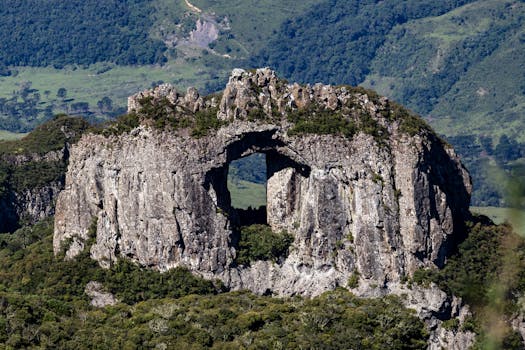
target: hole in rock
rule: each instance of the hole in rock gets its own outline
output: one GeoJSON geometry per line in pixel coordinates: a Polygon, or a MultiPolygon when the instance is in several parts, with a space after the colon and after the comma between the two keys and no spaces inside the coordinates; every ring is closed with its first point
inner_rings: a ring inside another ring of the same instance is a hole
{"type": "Polygon", "coordinates": [[[267,200],[266,196],[267,174],[266,155],[263,153],[255,153],[253,154],[233,161],[229,164],[228,173],[227,186],[230,193],[232,209],[236,211],[240,226],[245,226],[255,224],[267,224],[266,211],[266,206],[267,200]]]}
{"type": "Polygon", "coordinates": [[[275,130],[252,132],[246,134],[238,140],[228,145],[226,149],[226,161],[222,166],[211,169],[206,175],[204,186],[207,190],[213,189],[213,196],[218,211],[223,213],[228,219],[233,230],[232,243],[234,247],[238,242],[241,227],[257,224],[269,225],[268,215],[272,215],[273,220],[281,220],[281,216],[290,214],[286,211],[278,210],[268,214],[269,209],[293,207],[298,183],[304,178],[308,178],[310,174],[310,169],[308,165],[291,158],[287,153],[295,154],[286,148],[286,144],[274,136],[275,130]],[[277,184],[281,190],[285,189],[286,193],[281,193],[273,198],[267,198],[268,183],[277,184]]]}

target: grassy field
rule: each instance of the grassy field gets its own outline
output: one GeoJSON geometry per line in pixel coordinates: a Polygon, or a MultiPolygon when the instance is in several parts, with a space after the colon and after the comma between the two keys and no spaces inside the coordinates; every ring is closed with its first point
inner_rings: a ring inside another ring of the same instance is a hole
{"type": "Polygon", "coordinates": [[[525,211],[517,209],[510,208],[488,207],[471,207],[470,209],[472,213],[481,214],[487,216],[497,224],[500,224],[504,222],[509,222],[520,235],[525,236],[525,211]]]}
{"type": "Polygon", "coordinates": [[[228,180],[228,188],[230,192],[231,196],[231,202],[233,207],[237,208],[246,209],[250,206],[253,208],[257,208],[266,205],[266,189],[265,185],[261,184],[254,183],[242,180],[237,180],[233,181],[230,177],[228,180]]]}
{"type": "Polygon", "coordinates": [[[41,95],[41,101],[45,103],[55,101],[58,89],[63,88],[67,89],[67,98],[72,98],[76,101],[87,102],[91,105],[96,106],[97,101],[106,96],[111,97],[116,105],[125,106],[129,95],[150,87],[160,81],[172,83],[182,89],[192,85],[202,89],[205,84],[219,76],[226,76],[228,71],[217,71],[202,63],[177,60],[164,66],[118,66],[106,63],[93,65],[85,68],[68,66],[64,69],[24,67],[14,67],[17,73],[16,75],[0,78],[0,97],[11,97],[13,90],[19,90],[23,84],[31,84],[31,88],[39,90],[41,95]]]}
{"type": "Polygon", "coordinates": [[[13,133],[8,131],[2,130],[0,130],[0,141],[4,141],[15,140],[19,139],[28,134],[24,133],[13,133]]]}

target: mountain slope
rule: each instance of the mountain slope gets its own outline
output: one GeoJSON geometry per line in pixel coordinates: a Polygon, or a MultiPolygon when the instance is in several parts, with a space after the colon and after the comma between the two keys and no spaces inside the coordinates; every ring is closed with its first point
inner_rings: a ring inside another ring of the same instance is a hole
{"type": "Polygon", "coordinates": [[[525,4],[514,1],[486,0],[472,3],[440,16],[416,20],[396,27],[389,33],[385,42],[376,54],[371,64],[370,72],[363,84],[386,94],[425,115],[432,116],[431,122],[441,132],[447,135],[482,134],[498,137],[503,134],[524,142],[525,137],[521,131],[525,125],[519,116],[525,105],[525,75],[522,58],[525,51],[525,4]]]}
{"type": "Polygon", "coordinates": [[[311,83],[321,81],[326,83],[339,84],[343,83],[356,85],[362,82],[370,70],[370,62],[375,56],[377,51],[384,42],[389,31],[396,26],[415,19],[439,15],[472,1],[473,0],[453,0],[437,2],[428,0],[409,0],[401,1],[391,0],[381,1],[375,0],[359,1],[328,0],[315,6],[304,15],[297,18],[290,19],[262,53],[261,60],[266,62],[291,79],[311,83]]]}

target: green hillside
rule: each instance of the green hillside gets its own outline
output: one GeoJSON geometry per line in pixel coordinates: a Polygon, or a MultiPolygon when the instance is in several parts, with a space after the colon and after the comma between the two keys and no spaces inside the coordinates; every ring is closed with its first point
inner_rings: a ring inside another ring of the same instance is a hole
{"type": "Polygon", "coordinates": [[[472,134],[493,136],[496,142],[503,133],[521,142],[525,141],[523,113],[525,105],[525,75],[522,57],[525,52],[525,4],[511,0],[482,0],[459,8],[440,16],[415,20],[396,27],[388,34],[385,42],[375,55],[364,84],[407,105],[418,112],[428,116],[436,129],[449,136],[472,134]]]}

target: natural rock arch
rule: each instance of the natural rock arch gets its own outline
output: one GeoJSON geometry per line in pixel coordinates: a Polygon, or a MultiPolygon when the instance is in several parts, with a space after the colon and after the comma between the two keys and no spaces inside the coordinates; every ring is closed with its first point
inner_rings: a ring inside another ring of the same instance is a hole
{"type": "Polygon", "coordinates": [[[447,253],[460,237],[463,219],[467,215],[471,188],[469,176],[452,150],[427,129],[421,128],[418,133],[411,133],[404,123],[413,122],[410,116],[397,117],[393,113],[395,106],[364,91],[345,87],[289,85],[279,79],[268,68],[252,72],[235,70],[220,100],[201,98],[193,88],[184,96],[166,85],[130,99],[130,109],[140,109],[141,97],[164,98],[175,108],[197,112],[218,108],[217,118],[228,122],[214,132],[199,138],[193,137],[183,129],[178,131],[160,130],[144,125],[118,136],[86,135],[72,149],[65,190],[59,195],[55,223],[54,250],[59,252],[64,241],[73,242],[66,247],[68,257],[73,257],[83,249],[94,217],[97,223],[96,243],[91,247],[91,256],[105,266],[123,257],[162,271],[182,265],[208,278],[219,278],[232,289],[247,288],[259,293],[268,291],[282,295],[297,294],[314,295],[339,285],[346,286],[350,276],[360,276],[354,292],[364,295],[387,293],[399,287],[404,279],[420,267],[442,266],[447,253]],[[236,247],[233,227],[235,219],[226,185],[227,168],[230,161],[255,152],[265,152],[268,157],[268,187],[267,223],[276,231],[285,230],[295,236],[288,258],[280,264],[264,261],[255,262],[249,267],[235,266],[236,247]],[[295,111],[309,111],[309,107],[328,116],[333,114],[357,126],[355,133],[344,136],[340,134],[292,133],[294,124],[289,117],[295,111]]]}
{"type": "MultiPolygon", "coordinates": [[[[227,177],[229,165],[235,160],[257,153],[263,153],[266,157],[266,169],[267,185],[272,193],[274,181],[273,176],[287,169],[297,175],[308,179],[311,169],[302,159],[292,159],[290,150],[283,151],[286,147],[285,143],[274,136],[277,130],[267,130],[269,131],[251,132],[243,135],[241,139],[233,142],[226,147],[226,162],[219,167],[211,169],[205,176],[206,181],[204,187],[209,190],[211,185],[217,197],[216,204],[219,209],[228,214],[228,217],[234,225],[239,226],[253,223],[268,224],[268,220],[267,211],[274,212],[280,203],[276,203],[276,199],[271,195],[267,198],[267,203],[264,207],[264,220],[245,218],[241,216],[256,215],[260,215],[254,210],[249,213],[245,213],[242,209],[232,208],[230,195],[227,185],[227,177]]],[[[279,198],[281,202],[287,199],[279,198]]]]}

